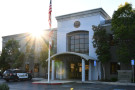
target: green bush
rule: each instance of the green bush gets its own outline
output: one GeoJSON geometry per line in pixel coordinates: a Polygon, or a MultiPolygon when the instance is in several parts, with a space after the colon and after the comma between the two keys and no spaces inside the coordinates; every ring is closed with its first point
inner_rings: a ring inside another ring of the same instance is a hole
{"type": "Polygon", "coordinates": [[[111,81],[114,82],[118,81],[118,79],[116,78],[111,78],[111,81]]]}
{"type": "Polygon", "coordinates": [[[4,84],[0,84],[0,90],[9,90],[9,86],[7,84],[3,83],[4,84]]]}

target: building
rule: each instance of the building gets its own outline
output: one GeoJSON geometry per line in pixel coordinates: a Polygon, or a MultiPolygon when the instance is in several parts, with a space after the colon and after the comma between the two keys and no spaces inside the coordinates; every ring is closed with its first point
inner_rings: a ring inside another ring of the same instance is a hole
{"type": "MultiPolygon", "coordinates": [[[[9,40],[13,39],[19,42],[20,48],[18,48],[19,50],[25,54],[25,58],[24,62],[20,68],[33,73],[33,76],[36,77],[40,76],[45,77],[45,75],[47,71],[45,68],[42,68],[42,64],[39,63],[41,63],[38,57],[39,57],[39,55],[41,51],[46,45],[47,43],[45,42],[48,42],[48,30],[44,30],[42,38],[36,38],[30,33],[24,33],[12,35],[4,36],[2,38],[2,46],[3,48],[8,41],[9,40]]],[[[57,36],[56,32],[57,32],[55,28],[52,30],[54,31],[52,39],[53,39],[53,43],[57,43],[57,36]]],[[[52,50],[53,48],[53,53],[56,53],[56,50],[57,44],[54,44],[52,50]]],[[[46,50],[48,48],[47,46],[46,50]]]]}
{"type": "MultiPolygon", "coordinates": [[[[55,47],[53,55],[51,57],[51,71],[50,69],[51,74],[51,78],[52,80],[57,79],[80,79],[81,81],[90,80],[100,80],[102,77],[103,72],[102,69],[101,64],[97,58],[97,56],[95,52],[95,48],[93,46],[92,42],[93,34],[92,25],[100,25],[104,26],[104,27],[111,36],[111,27],[110,16],[101,8],[96,8],[98,9],[94,9],[75,13],[60,16],[56,17],[58,25],[57,28],[54,29],[55,33],[53,35],[54,47],[55,47]]],[[[111,49],[112,58],[111,59],[106,65],[106,78],[109,79],[113,78],[117,78],[117,70],[120,69],[119,66],[120,66],[117,60],[115,48],[115,46],[112,46],[111,49]]],[[[45,74],[45,69],[42,68],[40,64],[39,60],[35,59],[33,63],[33,60],[27,60],[26,58],[27,62],[26,60],[24,64],[23,69],[33,70],[34,76],[44,76],[45,74]]],[[[27,44],[25,39],[27,39],[28,34],[17,34],[19,35],[4,36],[3,39],[3,47],[7,41],[8,40],[12,38],[13,38],[19,41],[21,46],[21,51],[25,52],[27,48],[25,44],[27,44]]],[[[126,68],[121,64],[121,69],[126,69],[128,68],[126,68]]],[[[129,71],[131,69],[131,65],[127,65],[130,67],[128,67],[129,71]]],[[[39,51],[41,50],[39,45],[38,47],[39,51]]],[[[48,31],[47,29],[45,32],[48,31]]]]}

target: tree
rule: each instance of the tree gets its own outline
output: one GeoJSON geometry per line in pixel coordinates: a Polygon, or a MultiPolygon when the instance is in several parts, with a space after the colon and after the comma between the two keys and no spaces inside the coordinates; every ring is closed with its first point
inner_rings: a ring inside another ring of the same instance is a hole
{"type": "Polygon", "coordinates": [[[118,10],[114,12],[112,19],[112,30],[114,34],[114,38],[117,48],[117,52],[118,60],[121,62],[125,63],[129,63],[132,58],[135,58],[135,45],[134,47],[135,43],[135,10],[133,10],[132,5],[126,2],[125,5],[119,5],[121,6],[117,9],[118,10]]]}
{"type": "Polygon", "coordinates": [[[24,61],[24,57],[25,57],[24,53],[18,52],[18,56],[15,60],[15,61],[13,65],[14,68],[20,68],[18,67],[22,66],[22,64],[24,61]]]}
{"type": "Polygon", "coordinates": [[[10,68],[10,66],[8,62],[9,62],[6,57],[7,56],[7,52],[6,54],[4,47],[2,50],[2,53],[0,57],[0,68],[3,72],[4,71],[9,68],[10,68]]]}
{"type": "Polygon", "coordinates": [[[41,48],[39,59],[41,64],[43,68],[47,68],[48,63],[47,62],[46,60],[48,59],[48,43],[46,41],[42,46],[42,50],[41,48]]]}
{"type": "Polygon", "coordinates": [[[93,41],[93,45],[95,49],[96,47],[96,52],[98,59],[101,63],[103,67],[104,77],[105,80],[105,63],[109,61],[111,56],[110,53],[110,52],[109,37],[107,33],[106,34],[106,30],[101,26],[100,25],[96,26],[92,26],[93,32],[94,30],[93,41]]]}
{"type": "MultiPolygon", "coordinates": [[[[19,47],[19,42],[15,41],[17,40],[12,39],[10,41],[9,39],[7,43],[6,43],[4,48],[3,49],[1,57],[1,62],[6,63],[9,65],[10,68],[18,68],[22,65],[24,58],[23,56],[25,55],[19,51],[20,45],[19,47]]],[[[7,66],[6,65],[5,63],[3,66],[3,68],[7,66]]]]}

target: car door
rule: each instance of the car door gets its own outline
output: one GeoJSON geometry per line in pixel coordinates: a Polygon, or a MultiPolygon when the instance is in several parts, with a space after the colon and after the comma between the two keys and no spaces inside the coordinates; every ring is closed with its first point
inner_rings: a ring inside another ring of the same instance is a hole
{"type": "Polygon", "coordinates": [[[25,72],[21,70],[17,70],[16,73],[17,71],[17,75],[19,79],[27,79],[28,78],[28,74],[25,72]]]}

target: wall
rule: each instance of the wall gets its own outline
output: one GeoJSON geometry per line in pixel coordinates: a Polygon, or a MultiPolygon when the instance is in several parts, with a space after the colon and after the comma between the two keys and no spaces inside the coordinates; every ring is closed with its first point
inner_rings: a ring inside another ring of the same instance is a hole
{"type": "Polygon", "coordinates": [[[89,31],[89,43],[90,41],[89,46],[89,56],[91,56],[95,58],[97,58],[95,52],[95,48],[93,48],[92,40],[93,34],[92,25],[96,25],[100,24],[100,14],[96,13],[94,13],[94,14],[86,16],[82,16],[84,15],[78,17],[74,17],[73,19],[73,17],[66,19],[58,20],[58,24],[57,39],[57,47],[58,45],[57,49],[57,53],[67,52],[65,51],[67,51],[67,47],[66,44],[67,46],[66,37],[67,33],[71,32],[76,31],[82,30],[89,31]],[[74,26],[74,22],[76,21],[80,21],[80,23],[81,23],[79,28],[75,28],[74,26]]]}

